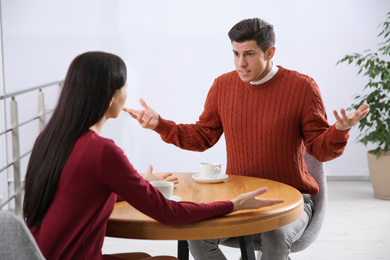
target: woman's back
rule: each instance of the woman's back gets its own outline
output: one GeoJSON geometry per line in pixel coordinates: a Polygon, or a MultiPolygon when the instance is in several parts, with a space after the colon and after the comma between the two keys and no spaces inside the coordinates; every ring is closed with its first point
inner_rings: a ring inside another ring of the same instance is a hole
{"type": "Polygon", "coordinates": [[[109,190],[101,177],[101,169],[100,165],[104,148],[109,141],[98,136],[92,131],[88,131],[82,135],[76,143],[68,160],[62,172],[55,197],[48,210],[37,232],[33,226],[31,230],[39,246],[46,258],[51,259],[74,259],[79,258],[88,259],[97,259],[101,258],[101,249],[103,242],[105,231],[105,226],[116,201],[116,195],[109,190]]]}

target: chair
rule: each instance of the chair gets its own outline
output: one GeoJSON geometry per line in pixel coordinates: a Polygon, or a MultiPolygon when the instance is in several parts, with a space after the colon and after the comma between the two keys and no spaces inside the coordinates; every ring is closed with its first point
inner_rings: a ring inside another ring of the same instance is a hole
{"type": "Polygon", "coordinates": [[[325,218],[325,214],[327,203],[327,187],[326,176],[323,169],[323,164],[307,153],[305,152],[304,158],[308,171],[316,181],[319,186],[319,190],[318,194],[314,197],[312,199],[314,205],[314,209],[312,219],[302,236],[292,245],[291,252],[297,252],[301,251],[305,249],[313,243],[317,238],[319,234],[325,218]]]}
{"type": "Polygon", "coordinates": [[[43,260],[45,259],[41,252],[32,235],[27,227],[23,221],[19,218],[11,213],[4,211],[0,211],[0,259],[9,260],[7,259],[34,260],[43,260]]]}
{"type": "MultiPolygon", "coordinates": [[[[293,253],[301,251],[305,249],[313,243],[317,238],[319,234],[321,228],[324,221],[327,202],[327,188],[326,177],[323,170],[323,164],[310,155],[306,151],[304,157],[308,171],[316,181],[319,186],[319,193],[314,197],[312,199],[314,205],[314,209],[312,219],[302,236],[292,245],[291,252],[293,253]]],[[[225,246],[239,248],[240,246],[238,238],[232,238],[221,244],[225,246]]],[[[261,247],[259,233],[252,236],[254,248],[255,250],[260,251],[261,247]]]]}

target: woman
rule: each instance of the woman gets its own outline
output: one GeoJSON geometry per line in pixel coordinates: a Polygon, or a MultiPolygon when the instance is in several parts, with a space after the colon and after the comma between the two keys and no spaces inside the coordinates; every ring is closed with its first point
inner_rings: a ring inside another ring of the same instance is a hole
{"type": "MultiPolygon", "coordinates": [[[[230,201],[224,201],[207,204],[198,204],[187,202],[176,202],[168,200],[134,169],[121,149],[116,146],[113,141],[99,136],[103,126],[107,119],[118,116],[126,100],[127,93],[126,66],[120,58],[112,54],[101,52],[87,52],[75,58],[69,68],[58,104],[47,126],[36,140],[28,166],[25,183],[24,218],[45,257],[49,259],[120,259],[113,256],[102,256],[101,250],[104,239],[106,224],[115,204],[118,195],[140,211],[160,222],[169,225],[180,225],[219,215],[226,214],[236,210],[255,208],[272,205],[283,202],[282,200],[265,200],[254,198],[267,190],[265,188],[241,195],[230,201]]],[[[147,179],[155,178],[150,166],[146,173],[147,179]]],[[[169,178],[168,174],[163,178],[169,178]]]]}

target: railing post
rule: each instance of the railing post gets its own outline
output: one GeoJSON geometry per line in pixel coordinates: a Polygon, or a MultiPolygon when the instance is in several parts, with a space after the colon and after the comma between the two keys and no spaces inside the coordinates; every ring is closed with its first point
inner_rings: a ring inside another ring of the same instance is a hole
{"type": "MultiPolygon", "coordinates": [[[[9,191],[8,178],[8,168],[1,172],[0,173],[0,184],[2,181],[3,185],[0,188],[0,200],[7,198],[9,194],[8,189],[9,191]]],[[[0,161],[4,162],[0,165],[3,166],[7,165],[8,159],[9,154],[8,156],[7,146],[8,140],[6,134],[2,134],[0,137],[0,141],[2,144],[1,148],[0,146],[1,153],[0,151],[1,156],[0,161]]],[[[6,104],[5,100],[0,100],[0,131],[2,132],[6,130],[7,129],[6,124],[6,104]]]]}
{"type": "Polygon", "coordinates": [[[40,91],[39,89],[38,98],[38,108],[39,126],[39,131],[42,132],[45,126],[45,109],[44,98],[44,94],[41,89],[40,91]]]}
{"type": "Polygon", "coordinates": [[[18,112],[17,103],[13,97],[10,104],[11,108],[11,120],[12,138],[13,156],[14,178],[14,182],[15,204],[15,214],[20,217],[22,216],[22,205],[21,182],[21,177],[20,156],[19,133],[18,112]]]}
{"type": "Polygon", "coordinates": [[[57,102],[61,94],[63,87],[63,82],[60,82],[58,88],[58,95],[57,102]]]}

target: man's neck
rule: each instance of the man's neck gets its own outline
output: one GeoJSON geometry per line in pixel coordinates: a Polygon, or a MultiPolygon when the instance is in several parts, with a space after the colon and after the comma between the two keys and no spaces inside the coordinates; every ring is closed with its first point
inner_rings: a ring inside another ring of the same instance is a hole
{"type": "Polygon", "coordinates": [[[271,79],[277,72],[280,69],[272,62],[274,61],[270,61],[272,64],[270,69],[267,75],[263,78],[258,81],[254,82],[255,81],[250,82],[250,84],[255,85],[259,85],[264,83],[271,79]]]}

